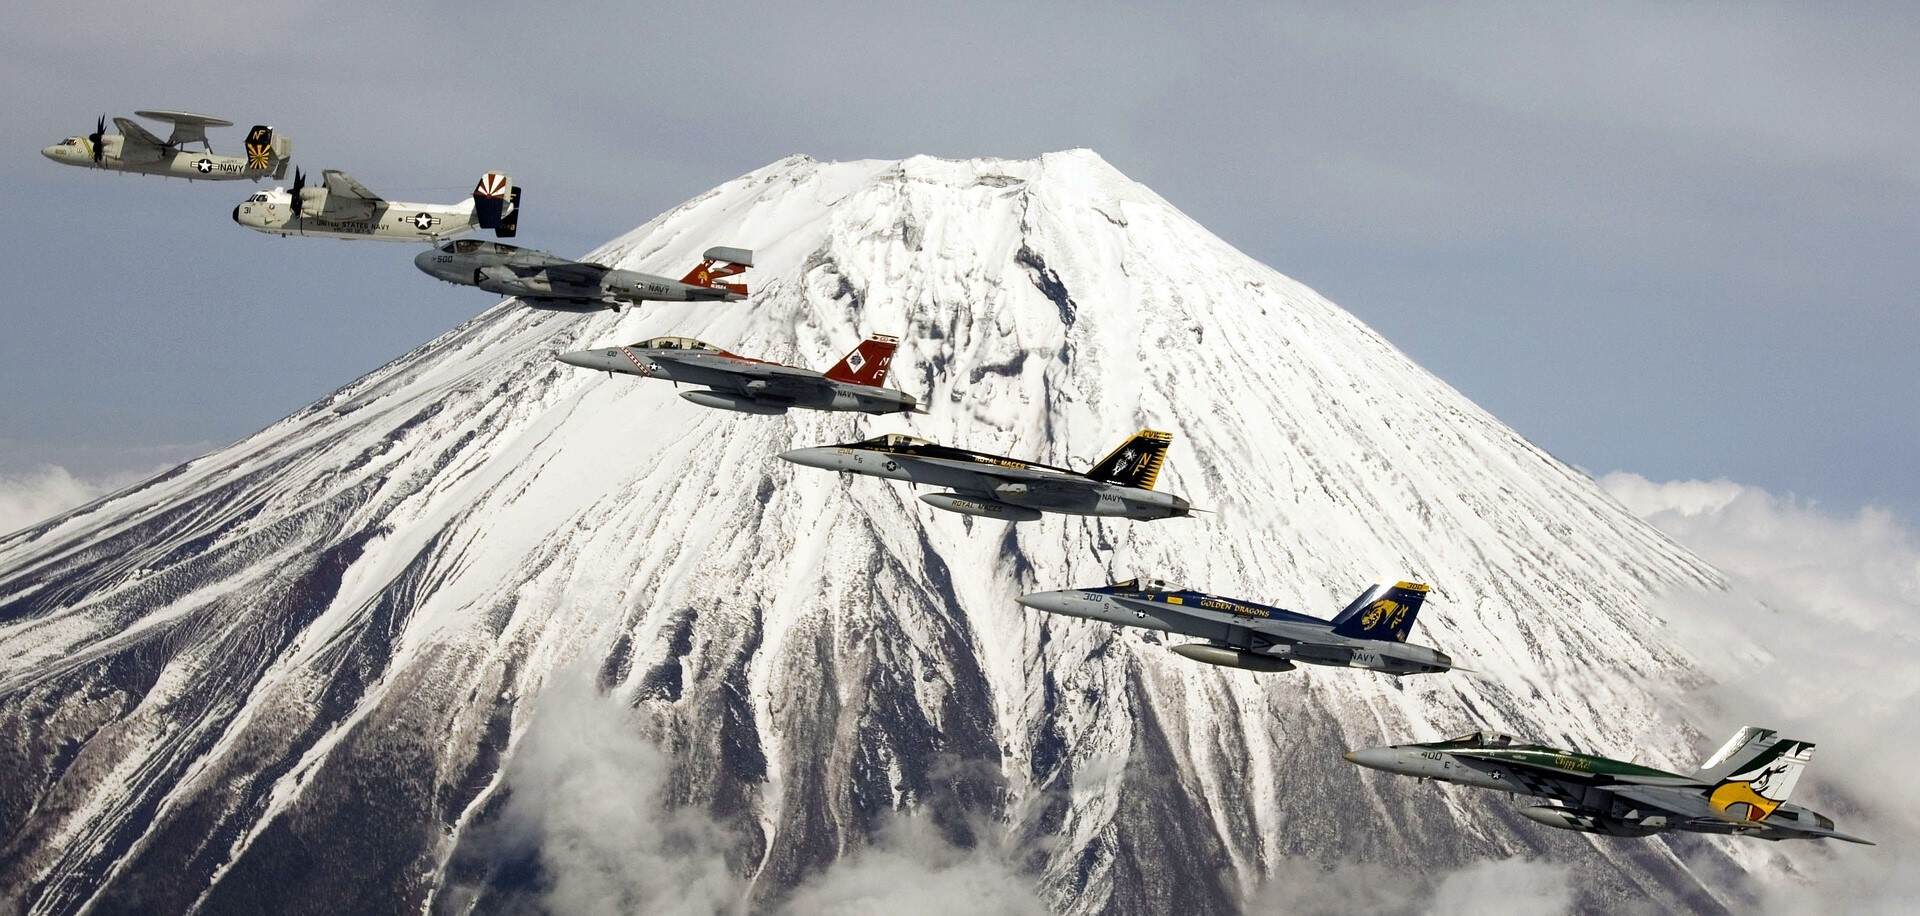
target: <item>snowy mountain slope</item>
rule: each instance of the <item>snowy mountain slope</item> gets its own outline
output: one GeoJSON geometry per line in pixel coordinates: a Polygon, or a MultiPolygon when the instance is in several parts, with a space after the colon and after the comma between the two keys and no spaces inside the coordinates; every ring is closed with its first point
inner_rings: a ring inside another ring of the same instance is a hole
{"type": "Polygon", "coordinates": [[[755,248],[751,301],[575,317],[501,305],[247,440],[0,543],[0,895],[36,912],[417,909],[455,876],[485,908],[501,871],[470,843],[500,804],[502,761],[526,726],[528,702],[557,671],[588,663],[608,690],[640,707],[675,764],[675,800],[728,825],[730,864],[765,904],[864,843],[894,810],[924,811],[963,846],[988,829],[1023,849],[1053,907],[1066,912],[1227,909],[1288,860],[1358,858],[1425,872],[1492,855],[1534,854],[1573,863],[1586,902],[1738,900],[1728,888],[1693,876],[1753,868],[1764,854],[1709,840],[1592,841],[1518,820],[1503,800],[1367,775],[1339,760],[1342,749],[1483,726],[1681,765],[1702,741],[1677,729],[1647,685],[1691,676],[1645,608],[1655,591],[1720,578],[1329,302],[1234,250],[1092,154],[1078,150],[1025,161],[778,162],[701,195],[604,247],[609,264],[670,274],[713,243],[755,248]],[[1373,580],[1417,575],[1436,586],[1418,636],[1485,674],[1392,680],[1354,671],[1259,676],[1188,663],[1149,637],[1021,610],[1014,595],[1137,574],[1328,614],[1373,580]],[[1057,517],[1014,527],[938,512],[901,485],[787,466],[778,451],[899,430],[954,444],[1081,466],[1142,425],[1177,433],[1162,486],[1220,514],[1149,524],[1057,517]],[[903,334],[893,383],[924,398],[926,417],[741,416],[690,406],[665,385],[585,372],[551,360],[561,350],[681,333],[764,358],[824,368],[867,332],[903,334]]]}

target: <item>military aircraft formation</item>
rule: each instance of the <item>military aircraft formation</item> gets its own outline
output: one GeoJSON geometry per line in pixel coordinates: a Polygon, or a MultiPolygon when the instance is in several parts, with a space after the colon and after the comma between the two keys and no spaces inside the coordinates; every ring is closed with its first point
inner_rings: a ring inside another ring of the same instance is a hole
{"type": "MultiPolygon", "coordinates": [[[[1690,775],[1479,732],[1451,740],[1352,750],[1352,763],[1385,772],[1545,798],[1520,814],[1552,827],[1616,837],[1687,831],[1778,839],[1801,838],[1870,842],[1838,831],[1831,819],[1786,801],[1814,746],[1748,726],[1690,775]]],[[[640,302],[731,303],[749,298],[738,276],[753,266],[752,250],[715,245],[679,280],[462,236],[486,229],[503,239],[517,236],[522,189],[504,172],[486,172],[467,199],[441,204],[394,201],[373,192],[342,170],[324,170],[316,187],[296,168],[292,185],[252,193],[231,211],[234,223],[270,235],[427,243],[414,264],[429,276],[516,299],[531,308],[575,312],[615,311],[640,302]]],[[[1412,580],[1370,587],[1330,619],[1143,579],[1026,595],[1017,602],[1037,611],[1194,638],[1170,650],[1193,661],[1263,673],[1286,672],[1301,664],[1362,669],[1398,677],[1461,670],[1445,652],[1407,641],[1430,587],[1412,580]]],[[[1186,517],[1197,511],[1183,497],[1154,490],[1174,435],[1144,428],[1084,472],[944,445],[897,433],[841,444],[789,450],[778,457],[798,465],[937,488],[919,499],[935,508],[980,518],[1029,523],[1048,513],[1146,521],[1186,517]]],[[[746,414],[783,415],[794,409],[884,414],[925,412],[915,397],[886,386],[898,338],[872,334],[825,373],[735,354],[697,339],[672,336],[556,354],[559,362],[576,367],[699,386],[679,396],[700,406],[746,414]]],[[[233,122],[180,111],[142,110],[135,115],[173,125],[165,141],[130,119],[99,117],[92,133],[69,137],[41,151],[54,162],[108,171],[200,180],[285,179],[292,141],[265,124],[247,132],[241,157],[214,154],[205,130],[233,122]]]]}

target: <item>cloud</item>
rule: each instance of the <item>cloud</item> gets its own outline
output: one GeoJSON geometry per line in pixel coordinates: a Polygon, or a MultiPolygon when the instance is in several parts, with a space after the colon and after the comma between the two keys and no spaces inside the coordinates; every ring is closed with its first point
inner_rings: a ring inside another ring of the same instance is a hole
{"type": "Polygon", "coordinates": [[[505,776],[509,800],[482,840],[495,863],[531,857],[539,862],[542,881],[536,893],[543,910],[580,914],[617,913],[713,914],[738,911],[746,884],[726,866],[727,832],[700,813],[666,804],[673,761],[645,737],[632,710],[595,689],[590,674],[563,671],[538,696],[525,733],[516,746],[505,776]]]}
{"type": "Polygon", "coordinates": [[[1763,902],[1773,912],[1804,912],[1844,901],[1852,911],[1905,912],[1920,886],[1911,851],[1920,839],[1920,784],[1911,775],[1920,740],[1912,731],[1913,711],[1920,696],[1920,551],[1920,535],[1890,513],[1870,506],[1851,513],[1829,512],[1815,503],[1724,480],[1654,483],[1633,474],[1613,473],[1600,480],[1603,487],[1636,513],[1728,574],[1734,585],[1729,593],[1671,593],[1658,608],[1681,646],[1695,656],[1712,682],[1707,686],[1674,686],[1675,699],[1716,737],[1744,724],[1763,725],[1822,745],[1793,799],[1837,818],[1841,829],[1877,840],[1880,847],[1793,848],[1803,865],[1797,882],[1773,881],[1763,902]]]}
{"type": "MultiPolygon", "coordinates": [[[[527,729],[515,747],[504,778],[508,799],[496,821],[477,829],[471,839],[494,870],[536,861],[538,877],[533,887],[509,892],[540,911],[587,914],[616,913],[706,914],[746,912],[750,882],[726,863],[736,837],[728,827],[700,810],[670,803],[674,761],[646,736],[642,719],[616,696],[599,692],[589,671],[568,670],[555,677],[536,699],[527,729]]],[[[988,841],[969,849],[950,844],[927,818],[902,814],[886,824],[868,846],[847,852],[838,862],[797,889],[781,911],[792,913],[1040,914],[1046,912],[1033,880],[1018,871],[1013,853],[988,841]]],[[[470,898],[476,887],[448,887],[448,898],[470,898]]]]}
{"type": "Polygon", "coordinates": [[[872,846],[849,855],[818,878],[801,885],[784,908],[791,914],[824,913],[883,916],[904,912],[941,916],[969,914],[1043,914],[1047,912],[1031,878],[1020,873],[1005,850],[986,844],[967,850],[948,843],[927,819],[919,817],[896,818],[876,838],[872,846]]]}
{"type": "Polygon", "coordinates": [[[126,473],[86,478],[78,477],[62,466],[48,465],[32,470],[11,474],[0,474],[0,536],[31,526],[142,478],[151,472],[126,473]]]}
{"type": "Polygon", "coordinates": [[[1305,859],[1290,859],[1280,864],[1246,903],[1247,913],[1277,916],[1315,916],[1352,913],[1384,914],[1394,916],[1476,914],[1480,916],[1515,914],[1538,916],[1570,912],[1574,903],[1570,867],[1522,858],[1480,860],[1449,872],[1421,875],[1372,864],[1354,863],[1323,867],[1305,859]]]}

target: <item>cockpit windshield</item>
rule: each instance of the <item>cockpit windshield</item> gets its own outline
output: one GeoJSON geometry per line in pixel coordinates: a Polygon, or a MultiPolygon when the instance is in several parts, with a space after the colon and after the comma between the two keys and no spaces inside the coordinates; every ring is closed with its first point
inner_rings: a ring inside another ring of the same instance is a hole
{"type": "Polygon", "coordinates": [[[1112,583],[1111,588],[1121,591],[1138,591],[1165,592],[1177,590],[1165,580],[1150,578],[1144,579],[1136,577],[1124,581],[1112,583]]]}
{"type": "Polygon", "coordinates": [[[903,434],[893,433],[879,436],[865,441],[859,444],[883,448],[898,448],[919,445],[929,445],[930,443],[926,440],[903,434]]]}
{"type": "Polygon", "coordinates": [[[1504,747],[1516,744],[1515,738],[1503,734],[1475,731],[1440,743],[1448,745],[1473,746],[1487,746],[1504,747]]]}
{"type": "Polygon", "coordinates": [[[251,195],[247,198],[247,202],[262,203],[268,201],[268,195],[264,192],[258,192],[251,195]]]}
{"type": "Polygon", "coordinates": [[[685,337],[657,337],[632,345],[636,349],[675,350],[694,350],[714,352],[720,352],[719,348],[696,339],[685,337]]]}

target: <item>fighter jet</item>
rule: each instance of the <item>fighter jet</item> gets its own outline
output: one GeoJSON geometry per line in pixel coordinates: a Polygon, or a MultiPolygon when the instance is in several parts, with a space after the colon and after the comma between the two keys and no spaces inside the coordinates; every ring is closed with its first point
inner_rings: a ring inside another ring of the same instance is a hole
{"type": "Polygon", "coordinates": [[[867,339],[825,373],[735,355],[706,343],[686,337],[658,337],[628,346],[570,352],[557,355],[559,361],[579,367],[706,386],[701,390],[682,392],[679,396],[701,406],[754,414],[779,415],[793,408],[880,414],[915,411],[916,398],[883,386],[899,339],[881,334],[867,339]]]}
{"type": "Polygon", "coordinates": [[[780,454],[782,459],[803,465],[931,485],[954,491],[921,495],[921,500],[937,508],[969,515],[1019,522],[1038,519],[1042,512],[1149,520],[1186,516],[1192,511],[1186,499],[1152,491],[1173,435],[1167,432],[1143,429],[1085,473],[1009,458],[942,446],[903,434],[890,434],[859,442],[792,450],[780,454]]]}
{"type": "Polygon", "coordinates": [[[1475,732],[1452,740],[1362,749],[1344,755],[1350,762],[1387,772],[1550,799],[1552,803],[1521,808],[1519,814],[1551,827],[1612,836],[1645,836],[1670,830],[1752,836],[1770,840],[1829,838],[1870,845],[1870,841],[1835,831],[1832,819],[1786,801],[1815,747],[1812,743],[1779,738],[1774,731],[1750,726],[1740,730],[1691,774],[1682,775],[1629,762],[1520,742],[1508,736],[1475,732]]]}
{"type": "Polygon", "coordinates": [[[449,204],[427,204],[386,200],[342,171],[325,170],[321,187],[307,188],[304,174],[296,170],[293,187],[255,193],[233,209],[232,218],[238,225],[275,235],[404,241],[432,241],[464,235],[477,229],[492,229],[502,239],[516,235],[522,190],[504,173],[488,172],[480,179],[469,199],[449,204]]]}
{"type": "Polygon", "coordinates": [[[1172,652],[1195,661],[1262,672],[1283,672],[1300,663],[1374,670],[1397,676],[1448,671],[1453,667],[1451,658],[1442,652],[1405,641],[1429,589],[1421,583],[1399,582],[1390,589],[1377,584],[1366,590],[1331,621],[1257,603],[1171,587],[1161,581],[1136,579],[1108,586],[1035,593],[1018,598],[1020,604],[1041,611],[1196,637],[1207,641],[1172,646],[1172,652]]]}
{"type": "Polygon", "coordinates": [[[83,136],[72,136],[42,150],[43,156],[64,164],[124,172],[201,180],[257,180],[269,176],[283,179],[291,149],[290,138],[276,137],[272,126],[254,125],[245,137],[245,156],[230,156],[213,153],[205,128],[232,126],[232,121],[180,111],[135,111],[141,117],[172,123],[171,135],[164,141],[132,120],[116,116],[113,120],[120,133],[106,133],[106,116],[100,115],[94,132],[83,136]],[[201,148],[195,151],[185,148],[195,143],[201,148]]]}
{"type": "Polygon", "coordinates": [[[564,311],[617,310],[630,303],[645,301],[737,301],[748,295],[745,284],[724,282],[724,278],[735,276],[752,266],[753,252],[741,248],[715,247],[706,250],[703,261],[679,281],[634,271],[615,269],[597,263],[569,260],[543,252],[497,243],[457,240],[416,256],[415,263],[423,272],[447,282],[473,286],[502,295],[516,297],[531,307],[564,311]]]}

